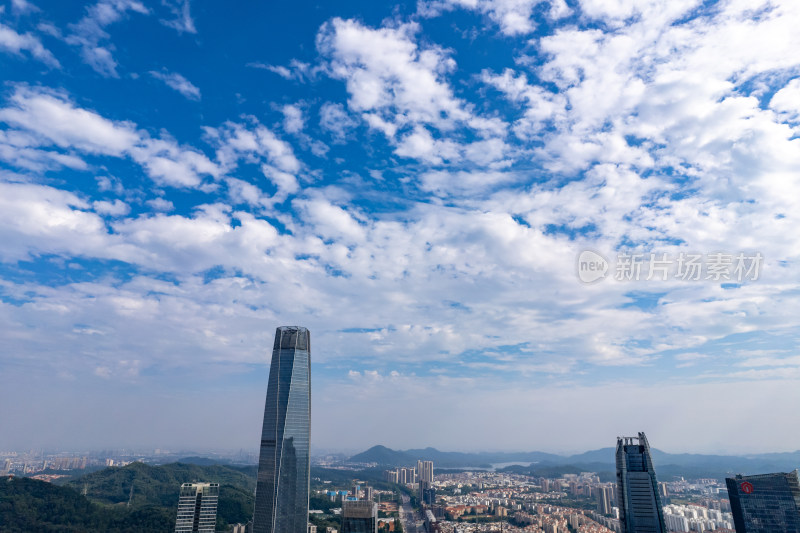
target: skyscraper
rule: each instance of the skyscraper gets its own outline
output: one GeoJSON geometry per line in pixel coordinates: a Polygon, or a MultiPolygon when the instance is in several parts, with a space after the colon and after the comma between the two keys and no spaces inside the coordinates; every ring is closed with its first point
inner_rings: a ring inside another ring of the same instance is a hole
{"type": "Polygon", "coordinates": [[[278,327],[276,332],[269,377],[262,431],[253,523],[253,533],[307,533],[310,473],[309,464],[310,416],[310,332],[304,327],[278,327]]]}
{"type": "Polygon", "coordinates": [[[790,473],[777,473],[747,476],[738,475],[734,478],[726,478],[726,480],[736,533],[800,533],[800,475],[796,470],[790,473]]]}
{"type": "Polygon", "coordinates": [[[216,517],[219,492],[219,483],[183,483],[181,487],[177,515],[175,533],[214,533],[216,526],[216,517]]]}
{"type": "Polygon", "coordinates": [[[347,500],[343,502],[342,517],[342,524],[341,533],[377,533],[377,504],[368,500],[347,500]]]}
{"type": "Polygon", "coordinates": [[[655,471],[653,465],[648,442],[644,433],[640,432],[637,437],[619,437],[617,441],[616,456],[617,502],[620,514],[621,533],[667,533],[663,515],[655,471]]]}

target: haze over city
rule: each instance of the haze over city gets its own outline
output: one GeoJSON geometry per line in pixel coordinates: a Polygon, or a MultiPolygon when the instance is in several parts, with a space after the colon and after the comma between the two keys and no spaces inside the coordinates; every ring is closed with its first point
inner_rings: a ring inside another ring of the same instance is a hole
{"type": "Polygon", "coordinates": [[[377,2],[224,2],[105,0],[94,3],[0,1],[0,290],[0,428],[0,449],[215,448],[252,450],[257,448],[275,327],[298,324],[311,330],[312,450],[361,451],[377,443],[400,449],[547,451],[566,454],[613,446],[616,436],[645,431],[653,447],[670,452],[746,454],[800,449],[800,382],[799,235],[800,4],[792,1],[421,0],[390,5],[377,2]],[[689,255],[697,256],[703,269],[696,279],[682,270],[689,255]],[[578,259],[591,250],[591,270],[578,259]]]}

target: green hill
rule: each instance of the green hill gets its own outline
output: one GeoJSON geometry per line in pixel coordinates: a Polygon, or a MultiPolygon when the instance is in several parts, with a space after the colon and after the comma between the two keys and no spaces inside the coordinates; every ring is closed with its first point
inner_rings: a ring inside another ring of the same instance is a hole
{"type": "Polygon", "coordinates": [[[130,499],[131,508],[135,510],[149,506],[154,506],[166,509],[174,516],[177,507],[180,485],[186,482],[212,482],[220,484],[220,493],[217,517],[217,528],[224,531],[228,524],[248,521],[252,517],[254,501],[255,477],[255,467],[235,467],[223,465],[204,466],[193,464],[175,463],[157,466],[136,462],[123,467],[112,467],[92,473],[71,481],[66,485],[78,491],[86,490],[87,497],[96,502],[109,505],[126,505],[130,499]]]}
{"type": "Polygon", "coordinates": [[[0,530],[6,533],[24,533],[35,532],[46,533],[95,532],[121,533],[158,532],[166,533],[175,530],[175,512],[166,508],[147,505],[134,509],[119,506],[111,507],[94,503],[70,487],[62,487],[29,478],[7,477],[0,479],[0,530]]]}

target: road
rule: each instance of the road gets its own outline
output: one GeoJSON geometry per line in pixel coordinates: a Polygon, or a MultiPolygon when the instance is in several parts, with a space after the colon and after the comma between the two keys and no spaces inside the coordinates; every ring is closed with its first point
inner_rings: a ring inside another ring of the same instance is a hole
{"type": "Polygon", "coordinates": [[[417,515],[410,505],[410,498],[406,495],[402,495],[402,500],[401,504],[398,508],[400,519],[404,533],[424,533],[424,528],[419,520],[417,515]]]}

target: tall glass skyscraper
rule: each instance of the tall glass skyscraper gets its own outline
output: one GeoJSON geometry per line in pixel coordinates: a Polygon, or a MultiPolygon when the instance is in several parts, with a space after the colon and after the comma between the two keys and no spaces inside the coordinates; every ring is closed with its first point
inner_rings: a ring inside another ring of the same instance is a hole
{"type": "Polygon", "coordinates": [[[309,463],[310,419],[310,332],[304,327],[278,327],[276,332],[269,377],[262,431],[253,523],[253,533],[307,533],[310,473],[309,463]]]}
{"type": "Polygon", "coordinates": [[[800,475],[797,470],[790,473],[777,473],[747,476],[738,475],[734,478],[726,478],[731,508],[737,533],[800,533],[800,475]]]}
{"type": "Polygon", "coordinates": [[[667,533],[665,525],[656,476],[652,461],[648,442],[644,433],[640,432],[637,437],[619,437],[617,441],[616,456],[617,502],[620,513],[621,533],[667,533]]]}

